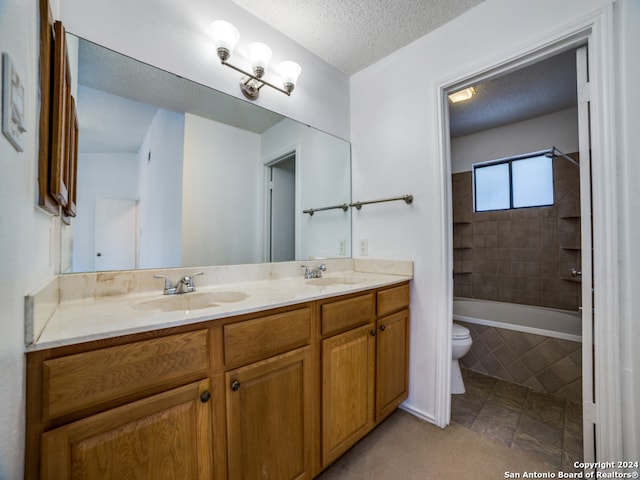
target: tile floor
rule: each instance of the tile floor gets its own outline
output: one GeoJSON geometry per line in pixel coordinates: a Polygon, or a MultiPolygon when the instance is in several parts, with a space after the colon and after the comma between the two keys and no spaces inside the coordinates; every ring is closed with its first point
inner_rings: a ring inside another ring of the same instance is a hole
{"type": "Polygon", "coordinates": [[[466,393],[461,395],[452,395],[452,407],[451,420],[483,435],[512,448],[526,451],[538,456],[549,463],[566,472],[573,471],[573,463],[582,459],[582,405],[553,395],[538,393],[528,388],[491,377],[466,369],[462,369],[466,389],[466,393]]]}

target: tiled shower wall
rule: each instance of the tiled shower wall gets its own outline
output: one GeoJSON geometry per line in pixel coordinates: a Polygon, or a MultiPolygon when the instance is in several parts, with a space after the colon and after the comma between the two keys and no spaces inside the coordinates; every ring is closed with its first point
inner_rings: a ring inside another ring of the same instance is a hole
{"type": "Polygon", "coordinates": [[[515,331],[458,321],[456,322],[470,329],[473,342],[471,349],[460,361],[462,367],[511,382],[526,386],[536,391],[553,394],[570,400],[577,403],[582,403],[582,364],[581,360],[582,350],[582,343],[515,331]]]}
{"type": "Polygon", "coordinates": [[[555,202],[553,206],[486,212],[473,212],[472,172],[452,174],[454,273],[454,295],[457,296],[559,308],[577,311],[580,304],[581,287],[578,278],[571,275],[571,269],[580,270],[580,217],[579,168],[562,158],[555,158],[554,165],[555,202]]]}

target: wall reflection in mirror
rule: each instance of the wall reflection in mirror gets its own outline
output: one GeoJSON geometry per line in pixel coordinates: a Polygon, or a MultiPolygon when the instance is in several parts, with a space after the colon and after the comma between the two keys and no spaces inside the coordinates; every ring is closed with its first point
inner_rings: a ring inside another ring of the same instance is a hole
{"type": "Polygon", "coordinates": [[[332,210],[311,216],[302,213],[304,209],[347,203],[351,200],[350,143],[247,102],[135,60],[69,34],[74,78],[79,118],[78,195],[77,217],[62,231],[62,272],[74,272],[239,264],[351,256],[351,211],[332,210]]]}

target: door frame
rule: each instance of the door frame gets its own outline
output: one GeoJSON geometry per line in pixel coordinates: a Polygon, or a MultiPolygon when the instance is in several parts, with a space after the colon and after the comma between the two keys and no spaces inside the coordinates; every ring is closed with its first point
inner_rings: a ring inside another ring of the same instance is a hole
{"type": "MultiPolygon", "coordinates": [[[[269,257],[271,245],[270,230],[270,211],[269,198],[270,168],[275,164],[291,155],[295,155],[295,202],[296,208],[300,203],[300,158],[301,150],[300,145],[292,145],[282,149],[278,152],[262,160],[263,168],[263,247],[262,258],[265,263],[269,262],[269,257]]],[[[294,220],[295,240],[295,258],[298,259],[300,248],[300,224],[297,212],[297,209],[294,220]]]]}
{"type": "Polygon", "coordinates": [[[447,92],[454,88],[469,86],[483,79],[537,62],[563,50],[585,44],[589,47],[589,66],[590,76],[592,163],[594,303],[595,307],[593,336],[595,347],[594,376],[597,426],[595,438],[597,458],[603,461],[622,458],[622,428],[620,412],[621,389],[619,376],[610,373],[620,371],[619,345],[618,265],[617,254],[618,242],[616,184],[616,156],[614,122],[614,67],[613,6],[609,5],[569,24],[496,58],[472,66],[435,84],[436,137],[441,181],[436,196],[441,217],[442,233],[440,240],[443,252],[442,261],[436,267],[440,270],[446,294],[445,316],[439,321],[436,331],[436,403],[435,420],[437,425],[444,427],[450,422],[451,404],[450,384],[453,281],[451,273],[453,269],[451,186],[451,164],[447,92]]]}

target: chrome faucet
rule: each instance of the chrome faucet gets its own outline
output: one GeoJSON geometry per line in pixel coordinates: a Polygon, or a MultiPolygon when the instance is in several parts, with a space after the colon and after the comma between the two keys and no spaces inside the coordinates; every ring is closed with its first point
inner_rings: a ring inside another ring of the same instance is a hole
{"type": "Polygon", "coordinates": [[[196,289],[193,277],[197,275],[203,275],[205,272],[199,272],[186,276],[185,276],[176,282],[175,287],[172,283],[169,277],[165,275],[154,275],[154,278],[163,278],[165,282],[163,293],[165,295],[181,294],[195,292],[196,289]]]}
{"type": "Polygon", "coordinates": [[[322,277],[322,272],[326,271],[326,267],[324,264],[320,264],[317,268],[312,268],[306,265],[301,265],[301,268],[305,268],[305,279],[320,278],[322,277]]]}

